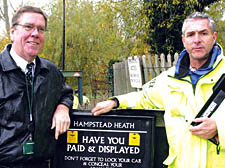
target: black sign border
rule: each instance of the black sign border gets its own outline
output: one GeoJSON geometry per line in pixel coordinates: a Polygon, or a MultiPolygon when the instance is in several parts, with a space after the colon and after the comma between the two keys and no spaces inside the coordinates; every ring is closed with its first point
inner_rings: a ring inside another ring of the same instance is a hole
{"type": "MultiPolygon", "coordinates": [[[[129,109],[122,109],[118,110],[112,110],[111,112],[104,114],[100,116],[96,116],[96,117],[101,118],[108,118],[114,117],[112,118],[117,118],[122,117],[120,118],[127,117],[143,119],[147,119],[151,120],[151,137],[153,137],[149,140],[151,144],[149,144],[151,147],[151,155],[149,159],[149,163],[148,168],[154,168],[155,147],[154,142],[155,144],[155,137],[154,139],[155,131],[155,115],[151,113],[149,113],[149,110],[141,110],[137,109],[133,110],[129,109]]],[[[76,110],[74,108],[71,114],[71,117],[80,117],[78,116],[87,117],[95,117],[90,112],[90,110],[76,110]]],[[[56,168],[58,164],[56,160],[56,162],[56,168]]],[[[58,150],[57,153],[59,152],[58,150]]],[[[57,158],[55,159],[58,160],[57,158]]],[[[59,140],[60,142],[60,139],[59,140]]]]}

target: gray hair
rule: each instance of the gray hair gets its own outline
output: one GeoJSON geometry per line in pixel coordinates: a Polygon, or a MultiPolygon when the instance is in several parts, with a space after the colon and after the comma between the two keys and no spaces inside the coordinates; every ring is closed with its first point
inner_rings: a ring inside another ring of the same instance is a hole
{"type": "Polygon", "coordinates": [[[192,19],[202,18],[203,19],[208,19],[210,28],[213,34],[215,31],[215,26],[216,28],[214,20],[207,14],[199,12],[195,12],[193,13],[187,17],[184,21],[182,28],[182,33],[184,36],[184,29],[187,22],[192,19]]]}

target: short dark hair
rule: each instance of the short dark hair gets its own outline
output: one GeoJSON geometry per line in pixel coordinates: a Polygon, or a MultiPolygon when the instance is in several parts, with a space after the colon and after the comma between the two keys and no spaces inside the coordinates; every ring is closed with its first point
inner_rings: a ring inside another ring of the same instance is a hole
{"type": "Polygon", "coordinates": [[[19,20],[21,15],[26,12],[32,12],[41,14],[44,18],[45,20],[45,27],[47,30],[47,16],[40,8],[31,6],[24,6],[20,8],[15,14],[12,19],[12,26],[16,26],[14,25],[18,24],[18,20],[19,20]]]}
{"type": "Polygon", "coordinates": [[[75,89],[74,92],[76,95],[78,93],[78,89],[75,89]]]}

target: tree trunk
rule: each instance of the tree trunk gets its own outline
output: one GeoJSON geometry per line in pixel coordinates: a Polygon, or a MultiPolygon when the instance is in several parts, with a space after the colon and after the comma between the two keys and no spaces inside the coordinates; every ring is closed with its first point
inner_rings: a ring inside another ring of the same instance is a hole
{"type": "Polygon", "coordinates": [[[7,34],[9,34],[10,24],[9,25],[9,20],[8,9],[7,0],[3,0],[3,12],[4,10],[3,15],[5,22],[5,27],[7,34]]]}

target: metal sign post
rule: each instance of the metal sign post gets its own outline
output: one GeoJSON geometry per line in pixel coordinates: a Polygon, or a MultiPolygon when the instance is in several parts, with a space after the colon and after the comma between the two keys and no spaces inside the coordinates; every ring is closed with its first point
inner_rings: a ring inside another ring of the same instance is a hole
{"type": "Polygon", "coordinates": [[[78,78],[78,97],[80,105],[84,104],[83,103],[83,96],[82,81],[82,71],[60,71],[63,73],[64,77],[74,77],[78,78]]]}
{"type": "Polygon", "coordinates": [[[65,0],[63,0],[63,32],[62,47],[62,70],[66,69],[65,68],[65,0]]]}
{"type": "Polygon", "coordinates": [[[80,71],[65,71],[65,0],[63,0],[63,30],[62,47],[62,72],[65,78],[66,77],[77,77],[78,79],[78,93],[79,95],[78,94],[79,104],[82,105],[83,103],[83,99],[82,82],[82,72],[80,71]]]}

